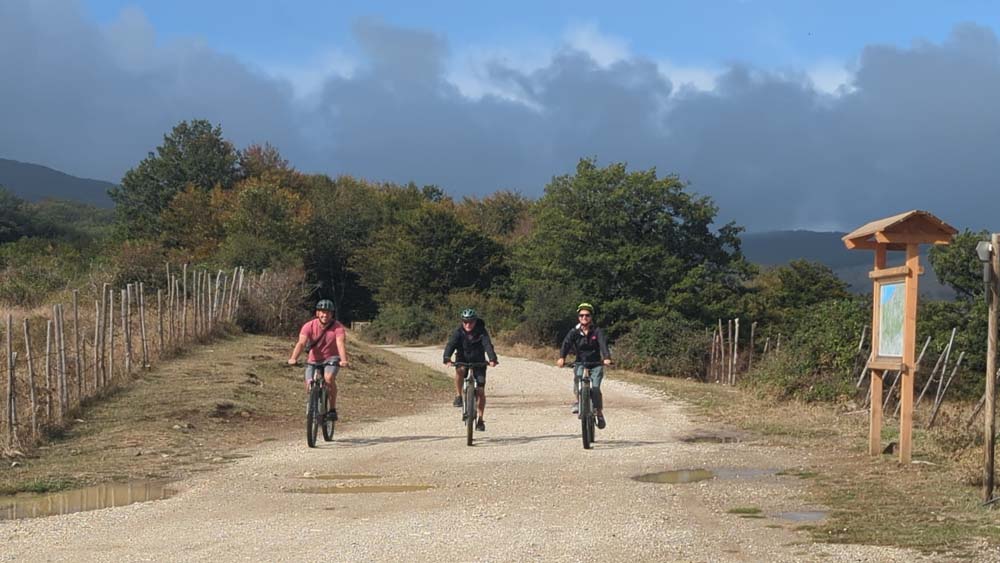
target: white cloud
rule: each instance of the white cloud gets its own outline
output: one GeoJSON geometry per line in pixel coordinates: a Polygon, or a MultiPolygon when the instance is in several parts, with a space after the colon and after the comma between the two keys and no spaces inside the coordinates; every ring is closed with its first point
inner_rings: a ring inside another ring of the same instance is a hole
{"type": "Polygon", "coordinates": [[[853,91],[853,84],[854,73],[843,62],[835,61],[823,61],[809,67],[806,72],[812,82],[814,87],[819,91],[828,94],[839,95],[853,91]]]}
{"type": "Polygon", "coordinates": [[[272,77],[288,81],[292,86],[296,99],[300,101],[307,101],[314,100],[320,92],[325,82],[332,77],[350,78],[358,68],[359,62],[344,51],[336,48],[331,48],[303,63],[295,64],[286,62],[265,64],[261,65],[264,71],[272,77]]]}
{"type": "Polygon", "coordinates": [[[602,66],[607,66],[632,57],[627,41],[601,32],[594,23],[572,25],[564,35],[565,44],[576,50],[586,53],[602,66]]]}

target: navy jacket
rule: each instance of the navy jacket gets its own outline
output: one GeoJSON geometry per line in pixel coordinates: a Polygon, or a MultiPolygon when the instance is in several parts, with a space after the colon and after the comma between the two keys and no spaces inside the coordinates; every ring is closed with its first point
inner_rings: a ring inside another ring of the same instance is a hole
{"type": "Polygon", "coordinates": [[[483,319],[478,319],[471,332],[466,332],[461,325],[452,333],[444,351],[444,362],[450,361],[453,353],[457,352],[455,361],[473,363],[486,362],[488,357],[490,361],[497,362],[497,357],[483,319]]]}

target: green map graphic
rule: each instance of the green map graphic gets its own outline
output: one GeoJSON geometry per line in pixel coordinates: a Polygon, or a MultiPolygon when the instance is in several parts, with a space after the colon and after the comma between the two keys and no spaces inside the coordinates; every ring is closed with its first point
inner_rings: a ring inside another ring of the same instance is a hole
{"type": "Polygon", "coordinates": [[[904,283],[881,284],[880,291],[879,347],[878,356],[901,357],[903,352],[903,334],[905,299],[904,283]]]}

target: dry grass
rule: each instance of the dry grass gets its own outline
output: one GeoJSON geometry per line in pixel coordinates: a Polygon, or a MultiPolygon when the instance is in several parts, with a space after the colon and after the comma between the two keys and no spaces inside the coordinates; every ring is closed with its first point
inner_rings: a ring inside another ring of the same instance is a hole
{"type": "MultiPolygon", "coordinates": [[[[968,403],[946,404],[931,431],[923,429],[930,411],[922,405],[914,426],[914,464],[901,466],[896,455],[883,455],[873,458],[867,454],[868,412],[829,404],[779,403],[747,390],[629,373],[618,371],[615,376],[662,390],[693,405],[696,416],[751,432],[766,443],[802,451],[803,466],[786,472],[809,480],[808,490],[813,501],[831,508],[831,517],[825,523],[808,528],[817,541],[903,546],[957,558],[972,556],[985,545],[1000,546],[1000,528],[996,524],[996,512],[982,506],[980,495],[982,469],[981,418],[968,430],[965,426],[973,405],[968,403]]],[[[884,423],[882,445],[898,440],[898,421],[889,417],[884,423]]]]}
{"type": "MultiPolygon", "coordinates": [[[[290,339],[240,335],[202,346],[124,384],[117,392],[82,408],[75,423],[30,457],[17,459],[18,467],[0,472],[0,493],[39,489],[39,484],[58,483],[61,488],[136,478],[175,479],[231,461],[233,452],[268,440],[298,438],[304,433],[302,368],[290,368],[284,364],[293,343],[290,339]]],[[[343,426],[412,411],[417,405],[450,398],[450,381],[439,373],[409,363],[394,355],[351,340],[352,369],[342,370],[338,382],[343,426]]]]}

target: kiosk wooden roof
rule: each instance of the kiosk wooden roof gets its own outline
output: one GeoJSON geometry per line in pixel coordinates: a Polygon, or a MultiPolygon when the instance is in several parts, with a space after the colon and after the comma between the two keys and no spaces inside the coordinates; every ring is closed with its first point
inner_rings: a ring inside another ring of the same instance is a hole
{"type": "Polygon", "coordinates": [[[908,244],[949,244],[958,230],[926,211],[912,210],[904,213],[868,223],[841,238],[848,249],[874,249],[879,245],[885,245],[888,250],[905,250],[908,244]]]}

